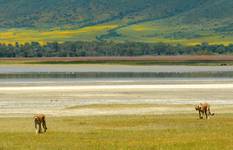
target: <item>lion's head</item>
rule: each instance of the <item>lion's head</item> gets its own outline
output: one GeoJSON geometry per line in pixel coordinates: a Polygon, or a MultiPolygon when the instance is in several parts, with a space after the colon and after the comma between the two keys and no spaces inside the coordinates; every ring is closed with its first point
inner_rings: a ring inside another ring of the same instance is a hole
{"type": "Polygon", "coordinates": [[[200,105],[194,105],[196,111],[200,110],[200,105]]]}

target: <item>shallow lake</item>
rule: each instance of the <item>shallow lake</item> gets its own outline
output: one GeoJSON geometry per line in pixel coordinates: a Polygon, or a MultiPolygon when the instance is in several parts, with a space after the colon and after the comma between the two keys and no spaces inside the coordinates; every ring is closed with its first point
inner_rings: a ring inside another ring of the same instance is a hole
{"type": "Polygon", "coordinates": [[[140,66],[132,65],[134,66],[122,65],[0,65],[0,79],[19,78],[23,78],[27,79],[34,78],[36,79],[41,78],[61,78],[65,79],[72,78],[88,79],[93,78],[104,78],[102,79],[113,78],[117,79],[120,78],[229,78],[233,77],[233,66],[152,66],[140,66]]]}
{"type": "Polygon", "coordinates": [[[166,112],[177,111],[180,113],[193,112],[193,104],[205,101],[215,105],[233,105],[233,88],[232,67],[198,67],[176,66],[138,66],[102,65],[60,65],[52,67],[51,65],[40,66],[34,65],[30,66],[26,65],[10,65],[8,69],[6,66],[0,66],[0,116],[20,116],[31,115],[35,113],[45,113],[51,115],[55,115],[62,114],[67,116],[76,115],[98,115],[121,114],[151,114],[162,113],[167,107],[158,109],[157,107],[149,108],[127,108],[116,110],[94,108],[72,109],[67,109],[71,107],[98,104],[127,104],[176,105],[174,104],[190,105],[181,112],[177,108],[166,110],[166,112]]]}

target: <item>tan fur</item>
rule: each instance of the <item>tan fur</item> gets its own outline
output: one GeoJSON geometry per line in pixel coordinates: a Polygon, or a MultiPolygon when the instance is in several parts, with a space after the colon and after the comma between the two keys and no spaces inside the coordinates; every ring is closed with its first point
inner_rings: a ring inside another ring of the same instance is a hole
{"type": "Polygon", "coordinates": [[[45,116],[44,114],[38,114],[34,116],[34,121],[36,132],[37,134],[42,133],[42,126],[44,130],[45,133],[47,129],[46,123],[45,116]]]}
{"type": "Polygon", "coordinates": [[[214,114],[215,113],[211,113],[210,110],[210,105],[207,103],[201,103],[197,105],[195,105],[196,112],[197,110],[199,113],[199,118],[202,119],[203,119],[204,114],[205,115],[207,120],[208,118],[209,120],[209,116],[213,116],[214,114]]]}

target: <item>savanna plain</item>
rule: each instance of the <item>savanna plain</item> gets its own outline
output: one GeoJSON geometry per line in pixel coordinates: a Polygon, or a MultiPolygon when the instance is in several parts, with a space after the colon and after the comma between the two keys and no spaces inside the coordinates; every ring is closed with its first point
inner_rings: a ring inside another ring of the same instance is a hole
{"type": "Polygon", "coordinates": [[[188,149],[200,149],[204,150],[233,149],[233,113],[233,92],[233,79],[224,77],[222,78],[204,77],[181,77],[164,78],[158,77],[147,77],[147,73],[154,73],[163,72],[170,73],[176,71],[183,72],[216,72],[220,71],[224,73],[232,71],[232,66],[160,66],[152,65],[148,66],[108,65],[85,64],[73,65],[33,65],[26,64],[18,65],[14,64],[7,67],[1,64],[0,71],[1,74],[17,74],[13,77],[5,78],[0,80],[0,149],[66,149],[97,149],[101,150],[122,149],[188,149]],[[34,78],[23,77],[24,74],[51,73],[57,73],[61,70],[60,74],[75,73],[89,73],[90,71],[99,72],[112,73],[121,72],[130,73],[144,72],[143,76],[134,76],[132,73],[130,77],[121,76],[117,77],[111,74],[106,77],[88,77],[68,78],[50,76],[34,78]],[[198,112],[196,112],[193,105],[202,102],[207,102],[211,104],[211,111],[216,114],[208,120],[202,120],[198,119],[198,112]],[[33,117],[35,113],[42,113],[46,114],[47,120],[48,132],[37,135],[34,128],[33,117]],[[16,76],[20,73],[20,77],[16,76]]]}

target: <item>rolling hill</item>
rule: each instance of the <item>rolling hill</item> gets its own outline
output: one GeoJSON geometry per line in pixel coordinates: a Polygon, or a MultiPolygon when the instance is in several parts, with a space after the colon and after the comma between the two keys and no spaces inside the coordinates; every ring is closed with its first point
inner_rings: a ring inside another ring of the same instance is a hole
{"type": "Polygon", "coordinates": [[[56,41],[60,42],[65,41],[88,40],[105,40],[124,41],[157,42],[179,43],[186,44],[195,44],[203,42],[228,44],[233,42],[233,1],[227,0],[116,0],[41,0],[0,0],[0,42],[7,43],[37,41],[41,42],[56,41]]]}

